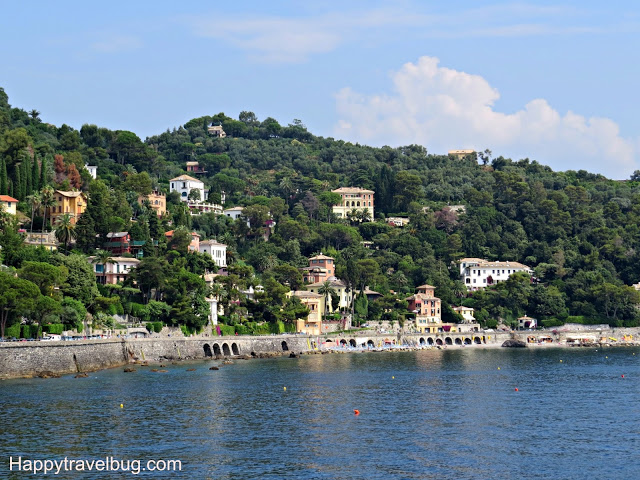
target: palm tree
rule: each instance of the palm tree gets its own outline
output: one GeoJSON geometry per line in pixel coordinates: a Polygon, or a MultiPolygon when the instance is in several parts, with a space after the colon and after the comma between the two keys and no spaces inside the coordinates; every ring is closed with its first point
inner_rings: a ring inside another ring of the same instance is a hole
{"type": "Polygon", "coordinates": [[[59,217],[56,223],[55,234],[57,240],[65,245],[65,254],[69,253],[68,252],[68,246],[69,242],[77,237],[77,233],[75,229],[75,225],[72,220],[72,216],[68,213],[66,213],[61,217],[59,217]]]}
{"type": "Polygon", "coordinates": [[[97,250],[93,259],[92,258],[92,263],[99,265],[102,265],[102,269],[101,284],[106,284],[106,264],[113,264],[117,263],[113,258],[111,252],[103,250],[97,250]]]}
{"type": "Polygon", "coordinates": [[[337,293],[333,287],[331,281],[327,280],[318,288],[318,293],[324,296],[325,306],[324,312],[326,317],[328,310],[327,304],[327,300],[337,293]]]}
{"type": "Polygon", "coordinates": [[[39,118],[40,112],[35,109],[33,109],[29,112],[29,115],[34,121],[39,120],[37,121],[41,120],[39,118]]]}
{"type": "Polygon", "coordinates": [[[33,227],[34,217],[35,211],[39,209],[41,204],[42,199],[40,194],[38,193],[34,193],[36,194],[28,195],[27,200],[32,209],[31,222],[30,233],[34,232],[33,231],[33,227]]]}
{"type": "MultiPolygon", "coordinates": [[[[46,223],[46,216],[47,208],[52,208],[55,204],[55,191],[51,186],[47,185],[42,189],[41,194],[41,201],[40,205],[43,209],[43,218],[42,233],[44,234],[46,223]]],[[[41,244],[42,242],[42,235],[41,237],[41,244]]]]}

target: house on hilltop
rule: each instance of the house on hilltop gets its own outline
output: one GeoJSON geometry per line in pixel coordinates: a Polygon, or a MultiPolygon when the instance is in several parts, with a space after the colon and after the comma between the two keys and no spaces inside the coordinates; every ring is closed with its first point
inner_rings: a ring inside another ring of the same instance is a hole
{"type": "Polygon", "coordinates": [[[355,210],[361,211],[366,209],[369,213],[370,219],[374,220],[374,197],[375,191],[364,189],[357,187],[342,187],[331,191],[334,193],[341,195],[341,203],[338,205],[334,205],[332,211],[340,218],[348,218],[348,214],[355,210]]]}

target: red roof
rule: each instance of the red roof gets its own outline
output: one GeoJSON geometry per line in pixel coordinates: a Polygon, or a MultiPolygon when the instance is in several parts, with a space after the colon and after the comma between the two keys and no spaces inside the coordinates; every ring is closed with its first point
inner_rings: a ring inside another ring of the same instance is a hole
{"type": "Polygon", "coordinates": [[[0,201],[7,202],[18,202],[18,200],[14,198],[7,195],[0,195],[0,201]]]}

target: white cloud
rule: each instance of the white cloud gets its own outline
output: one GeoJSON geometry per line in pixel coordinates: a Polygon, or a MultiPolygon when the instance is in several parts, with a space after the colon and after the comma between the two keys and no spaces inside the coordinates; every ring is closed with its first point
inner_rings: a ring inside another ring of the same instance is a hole
{"type": "Polygon", "coordinates": [[[378,145],[386,144],[395,146],[413,143],[425,145],[429,151],[440,153],[459,148],[490,149],[497,155],[511,156],[514,160],[526,157],[551,166],[556,170],[583,169],[616,178],[628,178],[633,171],[639,169],[640,139],[621,138],[618,125],[610,119],[599,117],[586,118],[570,111],[562,115],[543,99],[533,99],[515,113],[499,112],[493,107],[501,95],[482,77],[440,66],[437,58],[424,56],[415,63],[408,63],[392,74],[393,90],[390,94],[363,95],[346,87],[336,94],[339,121],[335,128],[336,136],[354,141],[378,145]]]}
{"type": "Polygon", "coordinates": [[[137,37],[125,35],[113,35],[115,36],[110,36],[99,41],[91,44],[91,48],[97,51],[105,53],[117,53],[134,50],[138,49],[142,47],[142,41],[137,37]]]}

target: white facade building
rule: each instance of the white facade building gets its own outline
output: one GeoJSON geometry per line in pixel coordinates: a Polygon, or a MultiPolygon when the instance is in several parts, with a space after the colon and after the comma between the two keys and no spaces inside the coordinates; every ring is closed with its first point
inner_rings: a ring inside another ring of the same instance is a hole
{"type": "Polygon", "coordinates": [[[468,290],[474,291],[507,280],[509,276],[517,272],[525,272],[531,275],[534,272],[527,266],[517,262],[499,262],[501,261],[491,262],[483,259],[475,258],[464,258],[460,260],[460,275],[462,281],[468,290]]]}
{"type": "Polygon", "coordinates": [[[240,206],[236,206],[236,207],[229,208],[224,210],[223,214],[233,219],[234,220],[238,219],[242,214],[244,207],[240,206]]]}
{"type": "Polygon", "coordinates": [[[226,254],[227,246],[214,240],[206,240],[199,243],[199,252],[205,254],[210,255],[216,264],[220,268],[227,268],[226,254]]]}
{"type": "Polygon", "coordinates": [[[95,179],[97,178],[97,166],[85,165],[85,167],[88,171],[94,180],[95,179]]]}
{"type": "Polygon", "coordinates": [[[188,202],[189,193],[193,190],[198,190],[200,193],[200,197],[199,202],[203,202],[206,201],[208,192],[204,188],[204,183],[201,181],[187,175],[182,175],[170,180],[170,192],[178,191],[181,201],[188,202]]]}

